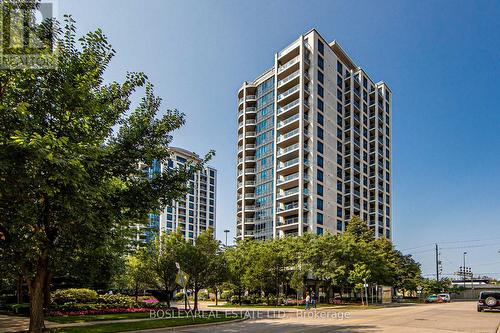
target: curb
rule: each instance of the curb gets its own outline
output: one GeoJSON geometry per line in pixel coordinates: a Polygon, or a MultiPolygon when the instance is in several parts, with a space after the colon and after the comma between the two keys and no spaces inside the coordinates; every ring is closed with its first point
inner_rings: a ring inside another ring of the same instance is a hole
{"type": "Polygon", "coordinates": [[[212,326],[217,326],[236,323],[244,321],[250,319],[248,318],[242,318],[238,319],[227,321],[211,323],[200,324],[188,325],[182,325],[169,327],[159,328],[150,329],[135,331],[130,331],[128,332],[139,333],[153,332],[160,331],[173,331],[179,329],[194,328],[198,328],[212,326]]]}

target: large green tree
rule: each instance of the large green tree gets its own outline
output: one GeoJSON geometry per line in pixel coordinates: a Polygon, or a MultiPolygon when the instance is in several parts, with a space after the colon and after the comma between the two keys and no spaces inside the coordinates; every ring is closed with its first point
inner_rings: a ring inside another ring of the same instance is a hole
{"type": "Polygon", "coordinates": [[[212,280],[211,275],[212,274],[211,269],[214,265],[214,259],[215,261],[221,244],[214,238],[212,229],[207,229],[198,236],[194,244],[189,241],[186,244],[181,250],[180,258],[181,269],[189,275],[188,283],[193,291],[194,301],[194,310],[198,310],[198,294],[200,290],[209,287],[212,280]]]}
{"type": "Polygon", "coordinates": [[[168,306],[170,307],[170,302],[174,291],[178,286],[176,282],[176,275],[178,270],[175,264],[183,260],[182,255],[184,249],[187,245],[185,242],[184,236],[178,231],[167,234],[162,234],[147,245],[143,252],[142,257],[148,269],[154,276],[154,281],[156,282],[156,286],[163,291],[168,306]]]}
{"type": "Polygon", "coordinates": [[[56,22],[56,31],[51,36],[57,51],[57,69],[23,70],[5,70],[0,72],[0,261],[16,262],[15,270],[20,272],[28,283],[30,298],[30,332],[41,332],[43,328],[43,309],[52,270],[63,265],[76,253],[91,254],[93,246],[109,239],[123,239],[132,223],[143,223],[148,213],[158,210],[186,192],[188,179],[197,166],[169,170],[150,179],[138,167],[139,163],[151,164],[153,160],[163,161],[168,158],[172,132],[184,124],[184,115],[176,110],[164,110],[160,113],[161,99],[154,95],[152,86],[143,73],[128,73],[123,82],[105,83],[103,75],[115,52],[100,29],[89,33],[77,40],[75,23],[68,16],[61,28],[56,22]],[[144,87],[144,96],[135,109],[131,110],[133,92],[144,87]]]}

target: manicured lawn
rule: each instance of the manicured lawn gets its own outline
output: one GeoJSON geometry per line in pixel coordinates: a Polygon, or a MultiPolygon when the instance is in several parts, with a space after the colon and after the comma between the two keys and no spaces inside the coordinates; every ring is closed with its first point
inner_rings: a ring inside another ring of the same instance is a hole
{"type": "MultiPolygon", "coordinates": [[[[305,305],[290,305],[288,306],[284,305],[280,306],[268,305],[246,305],[244,304],[240,306],[237,304],[226,304],[222,305],[217,306],[213,305],[209,305],[209,307],[214,308],[259,308],[292,309],[305,309],[305,305]]],[[[373,305],[363,306],[360,304],[321,304],[317,304],[316,307],[319,308],[323,308],[327,307],[328,308],[333,307],[341,309],[373,309],[380,308],[380,305],[373,305]]]]}
{"type": "Polygon", "coordinates": [[[242,318],[237,316],[229,317],[222,316],[218,318],[213,317],[205,318],[180,318],[156,319],[122,323],[100,324],[85,326],[79,326],[55,329],[50,330],[51,333],[108,333],[141,330],[159,328],[200,324],[222,322],[242,318]]]}
{"type": "Polygon", "coordinates": [[[136,313],[109,314],[97,315],[70,316],[62,316],[46,317],[45,319],[52,322],[63,323],[68,323],[83,322],[92,321],[113,320],[130,319],[149,318],[150,316],[149,312],[138,312],[136,313]]]}

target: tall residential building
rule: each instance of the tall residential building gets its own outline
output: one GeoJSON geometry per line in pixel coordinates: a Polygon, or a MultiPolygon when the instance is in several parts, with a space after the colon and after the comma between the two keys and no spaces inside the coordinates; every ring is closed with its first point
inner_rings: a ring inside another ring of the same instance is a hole
{"type": "MultiPolygon", "coordinates": [[[[138,227],[137,240],[139,241],[148,242],[160,232],[164,232],[169,233],[179,228],[187,240],[195,240],[200,233],[211,227],[215,233],[216,221],[216,194],[217,172],[213,167],[206,166],[201,170],[196,172],[189,181],[189,191],[183,199],[173,202],[172,205],[165,207],[164,211],[160,214],[149,214],[149,221],[147,226],[138,227]]],[[[184,149],[172,147],[170,157],[165,163],[153,162],[152,166],[141,165],[141,168],[151,176],[156,173],[160,173],[165,171],[169,168],[176,168],[190,162],[195,163],[201,161],[200,157],[196,154],[188,151],[184,149]]]]}
{"type": "Polygon", "coordinates": [[[266,71],[251,82],[244,82],[237,95],[238,107],[237,111],[238,129],[237,144],[237,237],[262,239],[292,235],[302,235],[307,232],[321,234],[327,230],[333,233],[343,232],[352,216],[358,216],[367,222],[374,232],[374,236],[391,238],[392,229],[391,194],[391,111],[392,92],[383,81],[375,83],[364,70],[357,66],[336,41],[328,43],[314,28],[274,55],[274,66],[266,71]]]}

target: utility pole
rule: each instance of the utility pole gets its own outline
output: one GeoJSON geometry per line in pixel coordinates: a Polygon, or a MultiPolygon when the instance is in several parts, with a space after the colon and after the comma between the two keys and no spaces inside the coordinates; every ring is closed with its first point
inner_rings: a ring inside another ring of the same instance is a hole
{"type": "Polygon", "coordinates": [[[438,245],[436,242],[435,247],[435,253],[436,269],[436,279],[438,283],[439,281],[439,252],[438,245]]]}
{"type": "Polygon", "coordinates": [[[463,286],[465,290],[466,284],[466,258],[467,252],[464,252],[463,255],[463,286]]]}
{"type": "Polygon", "coordinates": [[[227,248],[227,239],[228,233],[231,231],[227,229],[226,229],[224,230],[225,236],[225,245],[227,248]]]}

